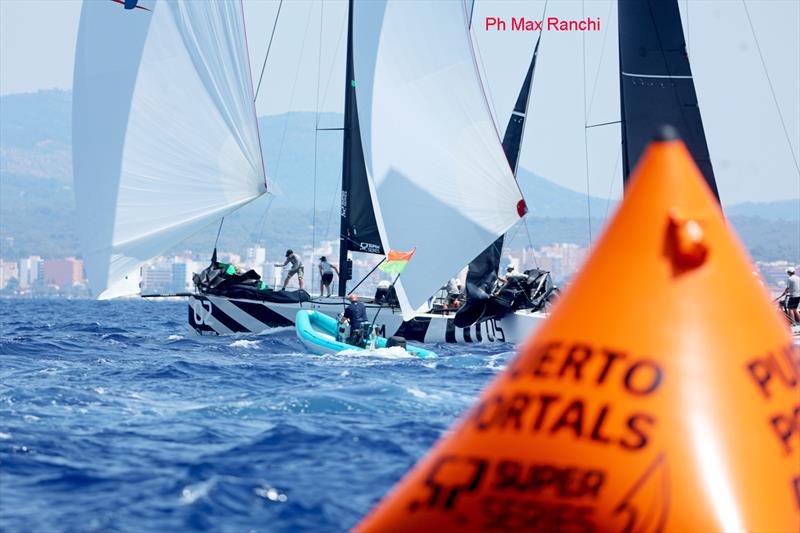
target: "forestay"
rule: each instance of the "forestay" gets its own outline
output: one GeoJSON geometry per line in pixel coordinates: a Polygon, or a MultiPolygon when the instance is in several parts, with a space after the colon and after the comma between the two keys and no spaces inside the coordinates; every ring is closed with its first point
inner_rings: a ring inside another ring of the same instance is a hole
{"type": "Polygon", "coordinates": [[[426,310],[426,302],[446,279],[456,274],[482,250],[511,227],[525,211],[524,203],[501,146],[476,69],[467,26],[464,2],[409,2],[386,0],[356,3],[354,17],[354,52],[355,80],[362,139],[376,218],[385,250],[418,250],[396,285],[404,319],[426,310]]]}
{"type": "Polygon", "coordinates": [[[108,298],[125,294],[140,265],[266,191],[266,180],[259,142],[241,2],[237,1],[190,1],[144,0],[134,1],[98,0],[83,3],[77,44],[73,102],[73,160],[79,224],[85,267],[94,296],[108,298]]]}

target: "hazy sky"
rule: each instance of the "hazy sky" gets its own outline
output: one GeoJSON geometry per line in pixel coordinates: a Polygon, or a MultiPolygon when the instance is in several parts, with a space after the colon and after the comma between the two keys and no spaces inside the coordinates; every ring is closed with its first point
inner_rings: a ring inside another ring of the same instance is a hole
{"type": "MultiPolygon", "coordinates": [[[[800,198],[800,181],[790,149],[800,155],[800,0],[746,0],[756,34],[750,30],[742,0],[679,0],[709,146],[723,203],[800,198]],[[776,107],[755,43],[760,46],[777,99],[776,107]],[[782,115],[789,136],[783,132],[778,109],[782,115]]],[[[610,0],[550,0],[547,15],[565,18],[600,17],[602,32],[544,33],[535,80],[531,111],[520,164],[575,191],[606,197],[620,195],[619,127],[615,125],[589,129],[584,143],[584,125],[615,121],[619,118],[615,3],[610,0]],[[589,178],[585,175],[588,150],[589,178]],[[583,97],[588,111],[585,119],[583,97]]],[[[260,114],[276,114],[291,110],[342,110],[346,2],[342,0],[285,0],[257,103],[260,114]]],[[[0,0],[0,94],[70,87],[80,2],[69,0],[0,0]]],[[[486,81],[499,127],[504,129],[529,60],[536,35],[532,33],[484,31],[486,16],[541,18],[544,1],[477,0],[473,19],[486,81]]],[[[278,0],[244,0],[253,74],[258,78],[278,4],[278,0]]]]}

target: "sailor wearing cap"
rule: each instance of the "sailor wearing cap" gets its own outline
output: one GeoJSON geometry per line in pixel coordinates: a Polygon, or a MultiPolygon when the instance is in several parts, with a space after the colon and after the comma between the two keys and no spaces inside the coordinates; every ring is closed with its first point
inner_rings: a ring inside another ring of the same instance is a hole
{"type": "Polygon", "coordinates": [[[285,253],[286,261],[282,264],[276,262],[275,267],[282,267],[291,264],[291,267],[284,281],[282,290],[285,290],[292,276],[296,274],[298,278],[299,287],[302,291],[304,287],[304,268],[302,263],[293,250],[289,249],[285,253]]]}
{"type": "Polygon", "coordinates": [[[795,272],[795,267],[790,267],[786,270],[788,277],[787,284],[783,292],[779,297],[787,296],[786,306],[789,317],[793,322],[795,324],[800,324],[800,294],[800,278],[795,272]]]}

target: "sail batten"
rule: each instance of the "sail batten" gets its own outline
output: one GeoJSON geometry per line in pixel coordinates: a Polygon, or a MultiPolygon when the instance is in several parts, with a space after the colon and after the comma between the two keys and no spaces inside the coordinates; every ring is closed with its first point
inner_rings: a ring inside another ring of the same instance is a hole
{"type": "Polygon", "coordinates": [[[127,10],[112,0],[85,1],[82,10],[76,54],[73,111],[73,164],[80,233],[86,271],[94,295],[115,296],[126,278],[132,279],[141,265],[265,192],[266,180],[253,101],[253,89],[248,63],[242,7],[240,1],[139,0],[143,10],[127,10]]]}
{"type": "Polygon", "coordinates": [[[405,319],[427,310],[428,299],[439,289],[442,281],[454,275],[520,218],[516,208],[522,197],[507,161],[484,98],[472,55],[466,10],[460,2],[406,2],[387,0],[357,3],[354,12],[354,64],[362,143],[375,214],[384,249],[417,250],[413,260],[395,285],[405,319]]]}

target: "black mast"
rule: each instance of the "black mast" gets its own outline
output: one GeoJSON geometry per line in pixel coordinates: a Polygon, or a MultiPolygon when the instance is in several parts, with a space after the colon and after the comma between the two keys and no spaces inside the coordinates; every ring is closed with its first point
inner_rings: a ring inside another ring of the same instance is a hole
{"type": "Polygon", "coordinates": [[[338,296],[346,296],[346,282],[349,278],[347,264],[349,251],[356,251],[364,253],[383,254],[382,244],[373,209],[361,140],[356,97],[356,85],[353,62],[353,20],[354,0],[349,0],[348,5],[348,20],[345,97],[343,135],[342,180],[342,188],[340,210],[340,235],[339,274],[338,296]]]}
{"type": "Polygon", "coordinates": [[[706,140],[685,42],[677,0],[618,0],[619,31],[619,50],[623,178],[626,185],[631,172],[658,127],[668,124],[676,128],[718,201],[719,196],[706,140]]]}
{"type": "Polygon", "coordinates": [[[351,167],[350,148],[353,130],[352,126],[354,110],[355,84],[353,62],[353,6],[354,0],[348,0],[348,18],[346,64],[346,76],[343,137],[342,176],[342,188],[340,210],[340,239],[338,295],[343,298],[346,294],[346,286],[348,270],[347,262],[348,258],[349,242],[347,232],[349,225],[349,195],[351,176],[351,167]]]}

